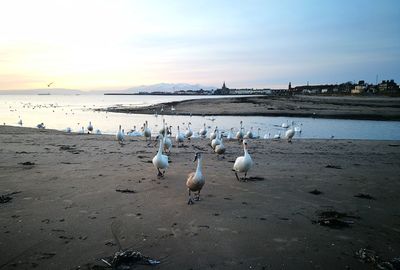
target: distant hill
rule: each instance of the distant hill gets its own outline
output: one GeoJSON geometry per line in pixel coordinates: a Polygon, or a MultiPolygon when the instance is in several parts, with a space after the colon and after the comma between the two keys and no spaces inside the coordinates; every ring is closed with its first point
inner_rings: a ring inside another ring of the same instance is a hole
{"type": "Polygon", "coordinates": [[[36,89],[16,90],[0,90],[0,95],[38,95],[36,94],[45,95],[49,94],[54,95],[71,95],[82,94],[86,94],[88,93],[83,91],[77,90],[68,89],[56,88],[44,88],[42,89],[36,89]]]}
{"type": "Polygon", "coordinates": [[[182,90],[199,90],[201,89],[206,90],[217,89],[217,87],[211,86],[207,86],[198,84],[176,83],[177,84],[171,83],[158,83],[160,84],[147,85],[143,85],[129,88],[118,92],[123,93],[129,93],[150,92],[172,92],[182,90]]]}
{"type": "Polygon", "coordinates": [[[198,84],[176,83],[160,83],[158,84],[137,86],[126,89],[118,90],[103,90],[83,91],[70,89],[56,88],[31,89],[17,90],[0,90],[0,95],[32,95],[41,94],[62,95],[93,94],[116,93],[133,93],[131,94],[142,92],[172,92],[182,90],[198,90],[202,89],[205,90],[218,89],[214,86],[207,86],[198,84]]]}

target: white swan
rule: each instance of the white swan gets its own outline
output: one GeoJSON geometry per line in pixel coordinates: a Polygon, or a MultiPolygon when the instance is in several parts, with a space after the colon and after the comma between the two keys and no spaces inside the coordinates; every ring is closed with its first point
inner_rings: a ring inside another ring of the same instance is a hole
{"type": "Polygon", "coordinates": [[[177,130],[176,141],[178,145],[179,148],[179,143],[183,143],[184,141],[184,136],[180,131],[179,125],[178,127],[177,125],[177,130]]]}
{"type": "Polygon", "coordinates": [[[215,151],[215,147],[221,143],[220,136],[220,134],[218,130],[216,132],[216,138],[211,141],[211,146],[215,151]]]}
{"type": "Polygon", "coordinates": [[[236,177],[239,182],[240,180],[237,173],[239,172],[243,172],[245,173],[243,181],[244,180],[246,180],[247,173],[251,168],[253,164],[253,162],[250,155],[247,150],[247,142],[245,139],[243,142],[244,154],[244,156],[240,156],[236,158],[233,168],[233,169],[235,172],[236,177]]]}
{"type": "Polygon", "coordinates": [[[293,142],[292,141],[293,136],[294,138],[295,132],[293,124],[293,121],[292,124],[289,129],[285,132],[285,140],[286,138],[289,143],[293,142]]]}
{"type": "Polygon", "coordinates": [[[251,128],[246,134],[244,137],[244,138],[253,139],[254,137],[253,131],[253,127],[251,127],[251,128]]]}
{"type": "Polygon", "coordinates": [[[204,122],[203,127],[204,128],[200,129],[199,134],[200,136],[205,137],[207,133],[206,125],[204,122]]]}
{"type": "Polygon", "coordinates": [[[151,131],[148,127],[148,123],[146,119],[144,126],[143,133],[144,137],[145,135],[146,141],[149,139],[151,139],[151,131]]]}
{"type": "Polygon", "coordinates": [[[90,120],[88,127],[87,128],[88,132],[92,133],[93,129],[93,127],[91,123],[91,122],[90,120]]]}
{"type": "Polygon", "coordinates": [[[231,128],[227,136],[227,139],[230,140],[234,139],[233,128],[231,128]]]}
{"type": "Polygon", "coordinates": [[[242,127],[243,122],[241,120],[240,122],[240,129],[236,134],[236,139],[240,140],[243,139],[244,136],[243,131],[243,125],[242,127]]]}
{"type": "Polygon", "coordinates": [[[123,144],[124,139],[124,135],[121,129],[121,125],[119,125],[119,129],[117,133],[116,134],[116,138],[120,144],[123,144]]]}
{"type": "Polygon", "coordinates": [[[21,127],[23,124],[22,119],[20,119],[17,124],[19,124],[21,127]]]}
{"type": "Polygon", "coordinates": [[[165,152],[166,152],[170,153],[172,146],[172,142],[170,138],[170,133],[168,127],[166,127],[165,130],[166,135],[164,141],[164,148],[165,152]]]}
{"type": "Polygon", "coordinates": [[[281,132],[279,131],[277,135],[276,133],[273,137],[274,140],[279,140],[281,137],[281,132]]]}
{"type": "Polygon", "coordinates": [[[189,198],[188,203],[189,205],[194,203],[191,197],[191,192],[198,192],[195,196],[194,200],[200,200],[200,192],[205,183],[205,178],[202,172],[202,157],[201,153],[196,153],[194,161],[195,163],[196,159],[198,161],[196,171],[189,174],[186,183],[186,185],[188,189],[189,194],[189,198]]]}
{"type": "Polygon", "coordinates": [[[220,155],[224,154],[226,149],[223,143],[223,137],[220,137],[220,143],[217,145],[216,145],[214,149],[215,153],[218,153],[216,154],[220,155]]]}
{"type": "Polygon", "coordinates": [[[214,131],[210,133],[210,137],[209,137],[211,141],[215,139],[216,139],[218,131],[218,127],[215,127],[214,131]]]}
{"type": "Polygon", "coordinates": [[[283,128],[288,128],[289,126],[288,121],[287,119],[286,123],[282,123],[281,126],[283,128]]]}
{"type": "Polygon", "coordinates": [[[160,143],[158,151],[156,155],[156,156],[153,157],[152,161],[153,165],[157,168],[158,172],[158,176],[160,177],[164,176],[165,171],[161,172],[160,169],[164,170],[165,169],[168,167],[168,156],[167,156],[162,153],[164,145],[164,136],[160,135],[157,137],[160,139],[160,143]]]}
{"type": "Polygon", "coordinates": [[[190,126],[191,124],[189,121],[188,125],[188,129],[185,134],[185,137],[189,139],[190,141],[190,137],[194,134],[193,133],[190,126]]]}
{"type": "Polygon", "coordinates": [[[84,131],[84,127],[82,126],[80,131],[77,133],[82,134],[86,133],[84,131]]]}

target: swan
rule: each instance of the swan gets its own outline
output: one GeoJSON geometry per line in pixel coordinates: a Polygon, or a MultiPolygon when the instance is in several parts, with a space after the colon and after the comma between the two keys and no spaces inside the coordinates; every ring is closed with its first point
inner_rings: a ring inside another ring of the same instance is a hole
{"type": "Polygon", "coordinates": [[[288,121],[287,119],[286,123],[282,123],[281,126],[283,128],[288,128],[289,126],[288,121]]]}
{"type": "Polygon", "coordinates": [[[17,124],[19,124],[21,127],[23,124],[22,119],[20,119],[17,124]]]}
{"type": "Polygon", "coordinates": [[[121,129],[121,125],[119,125],[119,129],[117,133],[116,134],[116,138],[120,144],[123,144],[124,138],[124,134],[122,130],[121,129]]]}
{"type": "Polygon", "coordinates": [[[207,133],[206,125],[205,122],[202,129],[200,129],[199,134],[200,136],[205,137],[207,133]]]}
{"type": "Polygon", "coordinates": [[[145,137],[147,142],[148,139],[151,139],[151,131],[148,127],[148,121],[146,120],[144,125],[143,134],[145,137]]]}
{"type": "Polygon", "coordinates": [[[190,127],[191,123],[189,121],[188,125],[188,129],[185,134],[185,137],[189,139],[190,141],[190,137],[194,134],[193,133],[190,127]]]}
{"type": "Polygon", "coordinates": [[[100,130],[98,129],[96,129],[96,133],[97,135],[101,135],[102,134],[100,130]]]}
{"type": "Polygon", "coordinates": [[[240,180],[237,173],[239,172],[243,172],[245,173],[243,181],[244,180],[246,180],[247,172],[249,171],[253,164],[253,162],[247,150],[247,142],[245,139],[243,142],[244,154],[244,156],[240,156],[236,158],[233,168],[233,171],[235,171],[235,174],[238,181],[240,181],[240,180]]]}
{"type": "Polygon", "coordinates": [[[220,143],[217,145],[216,145],[214,149],[215,153],[218,153],[216,154],[220,155],[224,154],[226,149],[223,143],[223,139],[224,138],[220,137],[220,143]]]}
{"type": "Polygon", "coordinates": [[[291,143],[292,141],[292,139],[295,134],[294,126],[294,122],[292,122],[292,124],[289,129],[285,132],[285,140],[286,138],[288,142],[291,143]]]}
{"type": "Polygon", "coordinates": [[[166,134],[164,141],[164,149],[166,153],[167,151],[169,154],[172,147],[172,142],[170,138],[170,132],[168,131],[168,127],[167,129],[166,127],[165,132],[167,135],[166,134]]]}
{"type": "Polygon", "coordinates": [[[214,131],[210,133],[210,139],[211,141],[215,139],[216,139],[218,132],[218,127],[215,127],[214,131]]]}
{"type": "Polygon", "coordinates": [[[253,139],[254,138],[253,131],[253,127],[250,127],[252,128],[248,131],[244,137],[244,138],[253,139]]]}
{"type": "Polygon", "coordinates": [[[82,126],[80,131],[77,133],[81,134],[84,134],[84,127],[82,126]]]}
{"type": "Polygon", "coordinates": [[[233,130],[233,128],[231,128],[227,136],[227,139],[230,140],[234,139],[233,130]]]}
{"type": "Polygon", "coordinates": [[[191,192],[198,192],[195,196],[194,200],[200,200],[200,192],[205,183],[205,178],[202,172],[202,157],[201,153],[197,152],[195,156],[194,163],[197,159],[197,166],[196,171],[189,174],[187,180],[186,185],[188,189],[189,194],[189,198],[188,203],[190,205],[194,203],[191,197],[191,192]]]}
{"type": "Polygon", "coordinates": [[[89,132],[92,133],[93,129],[93,127],[90,120],[88,127],[87,128],[89,134],[89,132]]]}
{"type": "Polygon", "coordinates": [[[273,137],[273,139],[278,140],[281,138],[281,132],[279,131],[277,135],[276,133],[273,137]]]}
{"type": "Polygon", "coordinates": [[[215,147],[221,143],[220,136],[220,134],[218,130],[216,132],[216,138],[211,141],[211,146],[215,151],[215,147]]]}
{"type": "Polygon", "coordinates": [[[295,132],[301,133],[302,131],[302,125],[304,124],[300,123],[300,127],[298,126],[297,126],[294,128],[295,132]]]}
{"type": "Polygon", "coordinates": [[[243,139],[244,136],[243,131],[243,125],[242,127],[243,122],[241,120],[240,122],[240,129],[236,134],[236,139],[240,140],[243,139]]]}
{"type": "Polygon", "coordinates": [[[263,138],[266,139],[270,139],[271,135],[270,133],[266,134],[265,134],[263,138]]]}
{"type": "Polygon", "coordinates": [[[165,137],[161,135],[160,135],[156,138],[158,139],[159,137],[160,143],[159,148],[157,153],[156,156],[153,157],[152,161],[153,165],[157,168],[158,172],[158,176],[160,177],[164,176],[165,171],[165,169],[168,167],[168,156],[164,155],[162,153],[164,145],[164,139],[165,137]],[[161,173],[160,169],[163,169],[164,171],[162,172],[161,173]]]}
{"type": "Polygon", "coordinates": [[[260,139],[260,132],[261,128],[258,128],[257,131],[257,136],[254,136],[254,139],[260,139]]]}
{"type": "Polygon", "coordinates": [[[184,136],[180,131],[179,125],[178,127],[177,125],[177,130],[176,141],[178,145],[179,148],[179,143],[183,143],[184,141],[184,136]]]}

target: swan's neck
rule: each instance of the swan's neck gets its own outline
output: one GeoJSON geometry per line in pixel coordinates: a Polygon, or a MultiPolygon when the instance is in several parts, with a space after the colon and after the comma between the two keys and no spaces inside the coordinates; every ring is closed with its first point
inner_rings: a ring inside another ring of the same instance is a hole
{"type": "Polygon", "coordinates": [[[162,152],[164,144],[164,138],[162,139],[160,139],[160,143],[157,155],[159,156],[162,155],[162,152]]]}
{"type": "Polygon", "coordinates": [[[201,174],[202,161],[202,157],[198,158],[197,166],[196,170],[196,174],[201,174]]]}

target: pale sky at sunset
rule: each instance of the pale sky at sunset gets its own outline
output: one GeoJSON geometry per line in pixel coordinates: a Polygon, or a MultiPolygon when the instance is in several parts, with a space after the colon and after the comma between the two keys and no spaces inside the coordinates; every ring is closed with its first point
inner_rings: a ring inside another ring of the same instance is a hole
{"type": "Polygon", "coordinates": [[[164,82],[173,83],[188,83],[220,86],[223,80],[231,87],[285,87],[290,80],[293,85],[342,82],[364,80],[375,84],[376,75],[381,79],[393,79],[400,83],[400,1],[394,0],[292,1],[283,0],[275,1],[189,0],[185,1],[85,0],[0,0],[0,90],[42,88],[54,80],[55,87],[84,90],[111,89],[122,89],[138,85],[164,82]]]}

